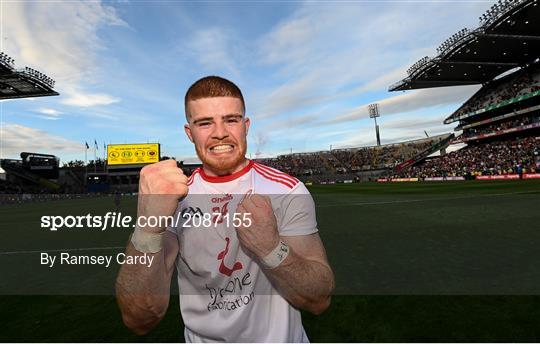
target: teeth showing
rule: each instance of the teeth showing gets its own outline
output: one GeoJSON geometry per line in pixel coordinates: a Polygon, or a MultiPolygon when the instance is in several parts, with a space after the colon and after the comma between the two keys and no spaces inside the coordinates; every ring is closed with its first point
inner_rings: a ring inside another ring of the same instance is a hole
{"type": "Polygon", "coordinates": [[[211,148],[212,151],[218,153],[220,153],[232,151],[233,147],[230,145],[219,145],[211,148]]]}

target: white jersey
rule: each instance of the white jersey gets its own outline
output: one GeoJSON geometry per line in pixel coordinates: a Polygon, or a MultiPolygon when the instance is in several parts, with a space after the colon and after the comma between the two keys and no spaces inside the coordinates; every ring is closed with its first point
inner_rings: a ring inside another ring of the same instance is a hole
{"type": "MultiPolygon", "coordinates": [[[[244,169],[232,175],[221,177],[207,176],[201,168],[194,171],[188,182],[189,194],[179,204],[177,212],[182,219],[176,228],[167,228],[178,235],[180,251],[176,262],[180,295],[180,307],[185,326],[185,338],[187,342],[210,342],[215,341],[238,342],[307,342],[308,340],[302,325],[300,312],[291,306],[273,287],[257,263],[240,246],[233,223],[237,206],[245,194],[254,193],[270,196],[280,236],[308,235],[317,232],[314,203],[307,189],[299,180],[275,169],[251,161],[244,169]]],[[[236,221],[243,220],[239,216],[236,221]]]]}

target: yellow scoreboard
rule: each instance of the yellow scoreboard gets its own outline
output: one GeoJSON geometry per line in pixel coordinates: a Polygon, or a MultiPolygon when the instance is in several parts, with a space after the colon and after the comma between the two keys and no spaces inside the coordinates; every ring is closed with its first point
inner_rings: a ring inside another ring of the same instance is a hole
{"type": "Polygon", "coordinates": [[[154,163],[159,161],[160,151],[160,147],[159,143],[148,143],[144,144],[111,144],[107,146],[107,161],[108,165],[121,165],[144,164],[154,163]]]}

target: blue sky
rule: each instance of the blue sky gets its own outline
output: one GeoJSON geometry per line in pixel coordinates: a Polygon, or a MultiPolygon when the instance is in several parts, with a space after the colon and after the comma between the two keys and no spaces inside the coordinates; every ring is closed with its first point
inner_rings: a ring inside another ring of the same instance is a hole
{"type": "Polygon", "coordinates": [[[379,122],[383,144],[424,137],[424,129],[431,135],[452,131],[454,126],[442,124],[442,120],[479,88],[474,86],[387,93],[388,86],[406,76],[406,69],[423,56],[433,56],[438,45],[461,28],[477,28],[479,16],[492,5],[492,1],[311,1],[307,2],[241,1],[176,2],[170,1],[127,1],[11,2],[1,0],[1,50],[14,58],[16,67],[30,66],[54,78],[60,96],[6,101],[0,102],[1,122],[1,157],[17,158],[21,150],[56,154],[64,161],[84,158],[84,142],[99,144],[98,156],[103,156],[103,143],[161,142],[162,154],[190,161],[195,155],[193,147],[183,132],[184,119],[183,96],[189,85],[204,75],[221,75],[237,83],[243,91],[252,125],[248,139],[250,156],[264,157],[287,153],[344,147],[373,145],[375,141],[373,121],[368,118],[366,105],[378,101],[382,115],[379,122]]]}

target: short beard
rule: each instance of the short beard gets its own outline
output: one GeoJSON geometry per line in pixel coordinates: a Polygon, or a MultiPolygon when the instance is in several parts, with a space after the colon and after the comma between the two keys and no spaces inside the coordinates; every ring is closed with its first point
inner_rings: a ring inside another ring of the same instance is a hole
{"type": "Polygon", "coordinates": [[[196,152],[199,158],[203,163],[206,166],[218,175],[225,175],[234,173],[236,168],[246,159],[245,157],[247,149],[247,144],[244,140],[242,151],[234,157],[230,158],[223,158],[211,159],[205,160],[203,155],[196,145],[196,152]]]}

